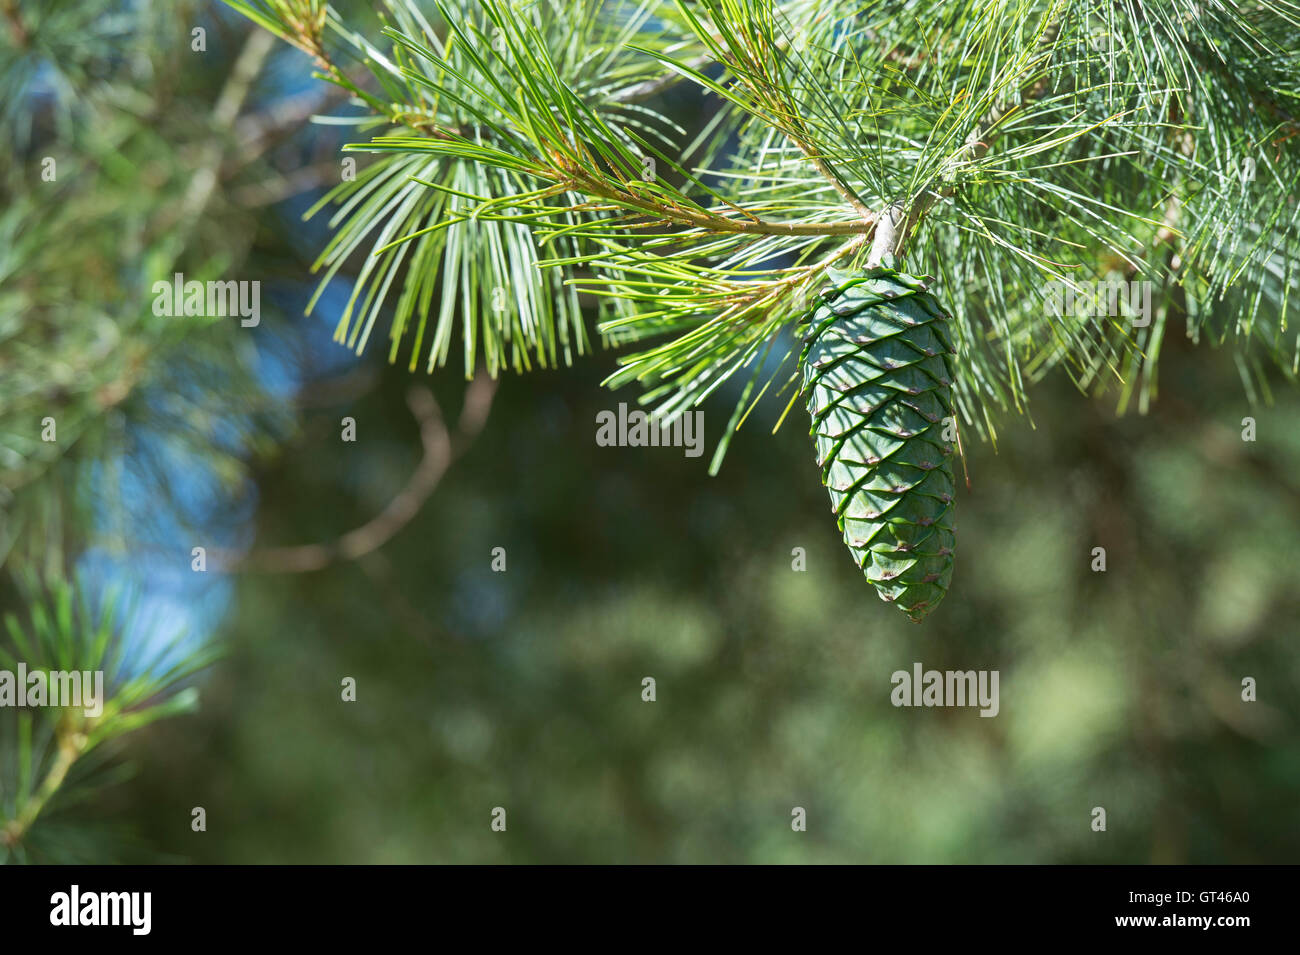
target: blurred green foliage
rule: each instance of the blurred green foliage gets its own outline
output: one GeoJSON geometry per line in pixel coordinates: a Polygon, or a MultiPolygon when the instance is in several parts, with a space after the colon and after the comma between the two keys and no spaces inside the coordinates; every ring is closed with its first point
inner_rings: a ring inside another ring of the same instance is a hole
{"type": "MultiPolygon", "coordinates": [[[[508,382],[484,434],[416,520],[381,553],[313,575],[241,579],[228,633],[236,652],[216,674],[199,720],[161,728],[152,738],[135,809],[167,850],[214,862],[722,862],[1279,862],[1297,857],[1300,751],[1296,720],[1300,437],[1293,425],[1300,403],[1288,390],[1275,407],[1249,411],[1225,352],[1171,350],[1161,399],[1149,417],[1120,419],[1059,381],[1035,390],[1037,427],[1009,426],[1001,448],[968,447],[972,488],[959,497],[960,556],[951,599],[920,627],[879,601],[843,552],[800,427],[742,433],[718,479],[675,449],[596,448],[594,414],[615,401],[594,387],[596,374],[549,375],[508,382]],[[999,669],[1002,712],[987,720],[971,709],[897,709],[889,704],[890,674],[917,661],[935,669],[999,669]],[[192,801],[209,808],[210,832],[196,837],[162,821],[192,801]],[[1259,441],[1242,442],[1240,419],[1257,415],[1259,441]],[[1107,808],[1108,832],[1090,831],[1092,807],[1107,808]],[[1259,702],[1240,701],[1241,679],[1258,680],[1259,702]],[[793,806],[808,809],[808,832],[791,832],[793,806]],[[1092,547],[1107,548],[1107,572],[1090,571],[1092,547]],[[494,806],[508,809],[507,832],[489,830],[494,806]],[[357,679],[357,702],[340,702],[340,680],[357,679]],[[507,572],[490,571],[490,550],[506,547],[507,572]],[[791,548],[807,548],[808,572],[791,570],[791,548]],[[657,679],[657,702],[641,702],[642,677],[657,679]]],[[[400,373],[389,372],[383,389],[354,407],[360,442],[341,446],[333,432],[288,454],[264,481],[258,533],[268,542],[321,538],[363,516],[412,466],[410,428],[399,412],[400,373]]]]}
{"type": "MultiPolygon", "coordinates": [[[[634,396],[599,389],[615,358],[603,352],[579,368],[505,380],[486,428],[414,519],[380,550],[306,574],[239,573],[216,635],[228,654],[201,677],[198,713],[150,725],[129,737],[135,777],[110,760],[95,799],[55,810],[32,828],[41,858],[109,862],[138,858],[145,844],[160,858],[201,862],[1287,862],[1300,852],[1300,660],[1295,651],[1300,602],[1300,396],[1279,385],[1272,406],[1248,406],[1231,354],[1168,337],[1156,400],[1147,416],[1114,417],[1115,394],[1085,399],[1060,376],[1032,388],[1032,419],[1001,421],[999,448],[966,440],[970,487],[958,489],[958,568],[946,603],[919,627],[877,599],[843,550],[799,414],[773,436],[761,410],[746,423],[717,479],[678,449],[598,448],[595,415],[634,396]],[[1001,713],[984,720],[972,709],[894,709],[889,676],[918,662],[931,669],[998,669],[1001,713]],[[1107,808],[1108,832],[1090,830],[1092,807],[1107,808]],[[1242,678],[1257,679],[1259,702],[1241,702],[1242,678]],[[794,806],[808,810],[808,832],[790,830],[794,806]],[[192,807],[207,809],[207,832],[191,831],[192,807]],[[495,806],[507,809],[507,832],[490,831],[495,806]],[[1241,440],[1246,415],[1258,419],[1258,441],[1241,440]],[[491,571],[492,548],[506,548],[507,571],[491,571]],[[1096,546],[1107,548],[1107,572],[1090,570],[1096,546]],[[640,699],[645,676],[657,680],[657,702],[640,699]],[[357,680],[357,702],[342,702],[341,681],[357,680]],[[807,571],[791,569],[795,547],[807,549],[807,571]]],[[[97,129],[48,214],[26,184],[42,153],[34,146],[3,157],[9,232],[0,256],[0,414],[9,453],[0,490],[9,569],[72,569],[81,554],[105,546],[159,580],[156,549],[186,574],[191,543],[281,545],[333,540],[382,511],[418,464],[421,445],[404,398],[412,376],[372,355],[340,386],[328,321],[298,317],[319,238],[298,222],[299,206],[240,203],[241,190],[307,165],[318,145],[306,131],[251,164],[223,164],[202,220],[176,223],[169,211],[189,193],[188,164],[211,143],[236,151],[234,134],[207,129],[195,118],[221,93],[244,36],[229,20],[211,20],[212,54],[129,123],[97,129]],[[267,283],[267,304],[259,328],[159,326],[132,296],[172,265],[267,283]],[[86,438],[51,455],[34,437],[51,402],[86,438]],[[339,441],[342,416],[357,419],[357,443],[339,441]],[[310,401],[283,388],[294,377],[309,383],[310,401]],[[170,122],[152,141],[139,126],[170,122]]],[[[247,109],[265,110],[284,74],[302,72],[302,55],[278,49],[247,109]]],[[[707,439],[715,443],[736,396],[721,391],[705,408],[707,439]]],[[[431,381],[450,420],[465,387],[454,373],[431,381]]],[[[26,620],[24,599],[6,583],[0,602],[26,620]]],[[[13,757],[12,736],[0,734],[0,761],[13,757]]],[[[168,43],[184,43],[183,17],[168,43]]]]}

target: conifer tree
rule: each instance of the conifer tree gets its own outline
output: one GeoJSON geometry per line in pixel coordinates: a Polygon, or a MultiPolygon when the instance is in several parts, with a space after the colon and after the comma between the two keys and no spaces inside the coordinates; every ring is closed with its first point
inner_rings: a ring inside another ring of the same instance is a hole
{"type": "MultiPolygon", "coordinates": [[[[1051,372],[1142,413],[1159,399],[1159,356],[1175,336],[1232,349],[1247,397],[1267,401],[1269,378],[1296,376],[1300,347],[1291,330],[1300,246],[1300,10],[1288,0],[1098,0],[971,3],[804,0],[226,0],[226,22],[197,2],[0,0],[0,534],[0,671],[103,671],[104,707],[0,711],[0,861],[119,861],[130,854],[117,832],[83,825],[78,812],[124,772],[121,740],[158,719],[195,710],[194,675],[215,657],[210,646],[143,647],[144,624],[83,570],[105,558],[132,563],[146,547],[195,533],[194,496],[209,504],[246,491],[252,468],[296,430],[296,408],[265,386],[264,352],[217,322],[168,321],[149,307],[158,277],[238,275],[275,229],[264,207],[315,181],[313,168],[282,176],[264,153],[314,115],[352,138],[342,157],[327,157],[329,191],[307,215],[330,232],[317,252],[318,298],[347,288],[334,340],[358,353],[378,350],[419,379],[452,365],[473,381],[461,431],[448,434],[427,392],[411,392],[426,455],[407,494],[343,545],[276,549],[273,558],[310,570],[391,537],[390,511],[410,515],[485,417],[496,377],[588,361],[606,363],[610,388],[631,388],[665,425],[713,400],[729,412],[710,466],[725,488],[727,447],[765,401],[779,424],[809,414],[808,482],[818,468],[848,552],[880,594],[919,621],[962,584],[955,537],[969,440],[992,440],[1029,410],[1029,386],[1051,372]],[[278,36],[321,81],[313,92],[268,106],[257,93],[278,36]],[[693,127],[675,109],[687,89],[709,112],[693,127]],[[176,472],[202,474],[212,493],[195,496],[176,472]]],[[[165,560],[189,567],[189,545],[165,560]]]]}
{"type": "Polygon", "coordinates": [[[482,0],[388,1],[381,35],[369,36],[318,0],[229,0],[237,9],[313,58],[320,74],[367,108],[350,149],[370,163],[326,198],[334,233],[317,264],[329,279],[358,248],[369,252],[334,337],[360,352],[385,319],[390,360],[430,372],[458,351],[467,376],[481,360],[488,375],[572,362],[591,348],[583,318],[584,293],[598,300],[600,340],[621,350],[608,386],[637,385],[659,421],[670,422],[735,378],[742,385],[711,471],[758,400],[808,405],[824,480],[848,548],[882,595],[919,621],[938,604],[953,572],[953,457],[964,432],[993,438],[1001,412],[1027,410],[1026,385],[1057,367],[1086,389],[1114,393],[1119,409],[1146,408],[1156,395],[1158,358],[1169,333],[1233,346],[1252,395],[1269,361],[1295,376],[1300,344],[1288,326],[1300,280],[1299,10],[1288,2],[904,2],[857,0],[482,0]],[[681,81],[712,94],[718,111],[693,139],[661,110],[661,93],[681,81]]]}
{"type": "Polygon", "coordinates": [[[257,150],[237,150],[231,127],[274,40],[257,32],[237,53],[230,74],[206,68],[207,28],[195,28],[197,3],[119,4],[107,0],[68,3],[16,0],[0,5],[0,241],[0,563],[6,571],[0,597],[0,862],[101,862],[151,858],[129,833],[83,812],[129,771],[122,740],[159,719],[195,711],[199,699],[193,676],[213,661],[215,648],[177,633],[157,639],[137,585],[123,584],[111,568],[131,561],[132,546],[187,532],[194,508],[177,473],[202,473],[227,492],[247,479],[248,463],[287,430],[287,411],[266,399],[251,350],[231,351],[216,322],[175,323],[151,311],[150,283],[176,269],[211,275],[246,254],[249,216],[231,203],[224,180],[250,168],[261,175],[257,150]],[[55,683],[52,674],[75,675],[81,706],[29,691],[55,683]],[[96,672],[103,692],[92,700],[96,672]]]}

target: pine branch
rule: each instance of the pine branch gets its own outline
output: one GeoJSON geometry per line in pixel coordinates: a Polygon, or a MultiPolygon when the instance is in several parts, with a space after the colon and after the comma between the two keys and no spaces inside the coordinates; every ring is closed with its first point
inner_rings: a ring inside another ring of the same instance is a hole
{"type": "MultiPolygon", "coordinates": [[[[901,259],[908,241],[925,215],[940,200],[956,193],[956,184],[950,183],[937,190],[927,189],[913,201],[893,203],[879,213],[879,223],[867,261],[867,268],[877,268],[885,262],[901,259]]],[[[990,150],[997,128],[1011,113],[1043,95],[1047,88],[1047,77],[1043,75],[1024,88],[1020,94],[1008,101],[995,103],[982,117],[966,138],[964,145],[973,163],[983,158],[990,150]]],[[[1044,72],[1061,31],[1061,20],[1054,15],[1058,2],[1045,20],[1037,42],[1038,53],[1024,68],[1025,73],[1034,74],[1044,72]]]]}
{"type": "MultiPolygon", "coordinates": [[[[129,660],[123,637],[139,624],[131,608],[118,616],[118,593],[110,592],[95,609],[85,584],[56,579],[44,584],[31,574],[18,580],[29,611],[25,626],[13,613],[3,617],[8,640],[0,643],[0,666],[16,671],[20,659],[29,671],[101,673],[104,693],[93,716],[84,707],[65,703],[57,709],[41,708],[36,718],[47,723],[48,747],[33,741],[32,716],[20,713],[12,751],[16,757],[17,780],[5,778],[11,770],[7,760],[0,766],[0,790],[14,793],[12,815],[0,821],[0,862],[20,849],[56,802],[87,795],[104,781],[83,773],[79,793],[69,793],[72,770],[97,748],[161,719],[194,711],[199,698],[195,688],[176,689],[217,658],[210,647],[179,651],[179,638],[145,656],[129,660]],[[40,774],[40,784],[33,790],[30,784],[40,774]]],[[[84,686],[79,704],[88,703],[84,686]]]]}
{"type": "MultiPolygon", "coordinates": [[[[672,4],[673,39],[626,29],[618,56],[607,46],[580,62],[618,63],[609,72],[568,74],[572,51],[539,21],[495,0],[469,12],[440,3],[445,36],[394,0],[391,56],[327,21],[371,66],[385,96],[364,101],[406,130],[352,148],[382,156],[386,171],[437,195],[380,231],[376,217],[418,206],[415,192],[393,189],[354,213],[375,235],[378,256],[411,255],[398,335],[431,294],[413,265],[437,261],[461,230],[493,230],[526,267],[557,273],[565,288],[596,292],[607,306],[598,329],[616,346],[661,337],[663,343],[623,358],[609,385],[638,380],[659,415],[677,415],[759,360],[800,317],[800,302],[823,262],[875,266],[917,253],[915,235],[927,223],[925,255],[948,285],[961,360],[957,399],[963,415],[992,433],[987,404],[1024,408],[1025,383],[1062,364],[1082,385],[1132,379],[1134,368],[1153,369],[1161,331],[1134,333],[1121,322],[1043,314],[1042,287],[1113,268],[1198,284],[1218,297],[1243,284],[1241,338],[1278,348],[1295,275],[1288,258],[1298,230],[1284,190],[1292,167],[1285,104],[1294,95],[1293,10],[1270,0],[1237,11],[1217,6],[1199,21],[1184,0],[1079,7],[1055,0],[970,11],[922,0],[901,17],[886,4],[853,0],[705,0],[672,4]],[[685,151],[675,143],[680,129],[627,107],[683,78],[725,105],[685,151]],[[1243,136],[1278,148],[1247,208],[1216,180],[1243,136]],[[1217,69],[1234,78],[1213,91],[1204,78],[1217,69]],[[1189,156],[1176,143],[1190,133],[1200,150],[1189,156]],[[1217,233],[1225,206],[1236,238],[1217,233]],[[701,165],[687,170],[675,159],[699,152],[701,165]],[[1160,263],[1154,251],[1167,244],[1178,251],[1160,263]],[[530,240],[550,258],[528,258],[530,240]]],[[[364,274],[374,287],[363,324],[340,322],[339,339],[363,348],[397,261],[364,274]]],[[[445,355],[454,275],[444,270],[437,356],[445,355]]],[[[346,241],[328,254],[332,270],[357,243],[360,227],[349,223],[346,241]]],[[[1193,330],[1210,324],[1206,308],[1194,303],[1193,330]]],[[[462,269],[460,288],[482,289],[478,276],[462,269]]]]}
{"type": "Polygon", "coordinates": [[[23,803],[22,808],[16,816],[0,827],[0,845],[11,851],[18,847],[49,802],[61,788],[71,768],[87,749],[88,737],[84,734],[76,731],[61,723],[56,733],[56,757],[34,795],[23,803]]]}

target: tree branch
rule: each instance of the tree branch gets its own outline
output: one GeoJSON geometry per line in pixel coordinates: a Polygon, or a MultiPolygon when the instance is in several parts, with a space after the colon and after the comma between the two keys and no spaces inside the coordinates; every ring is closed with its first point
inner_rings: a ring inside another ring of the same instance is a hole
{"type": "Polygon", "coordinates": [[[653,219],[717,234],[737,234],[791,236],[848,236],[868,234],[874,229],[873,218],[840,222],[770,222],[746,212],[748,219],[736,219],[708,210],[659,203],[613,187],[605,180],[572,161],[564,160],[562,168],[551,172],[541,171],[537,173],[541,178],[550,179],[570,190],[610,202],[619,207],[641,213],[653,219]]]}
{"type": "MultiPolygon", "coordinates": [[[[635,104],[651,99],[669,89],[685,78],[684,74],[669,70],[662,76],[633,85],[608,97],[607,102],[614,104],[635,104]]],[[[700,71],[717,62],[711,55],[705,54],[696,57],[684,64],[692,69],[700,71]]]]}
{"type": "MultiPolygon", "coordinates": [[[[937,190],[927,189],[911,203],[899,202],[891,204],[879,214],[879,225],[867,263],[868,268],[880,267],[887,257],[900,258],[910,237],[923,217],[940,199],[949,197],[955,193],[956,185],[948,184],[937,190]]],[[[1029,102],[1042,96],[1047,87],[1047,76],[1043,77],[1009,101],[997,102],[980,120],[966,138],[964,145],[974,161],[982,158],[990,150],[996,128],[1006,117],[1029,102]]],[[[1062,20],[1055,17],[1046,23],[1036,45],[1035,64],[1046,59],[1060,32],[1062,20]]]]}
{"type": "Polygon", "coordinates": [[[213,553],[213,559],[223,570],[243,572],[299,573],[320,570],[339,560],[354,560],[383,546],[412,520],[437,488],[451,464],[462,455],[486,423],[496,392],[497,382],[485,374],[478,374],[472,380],[467,390],[455,433],[449,433],[437,401],[428,389],[414,386],[407,393],[407,403],[419,425],[423,452],[421,461],[405,486],[375,518],[327,543],[256,549],[244,554],[221,550],[213,553]]]}
{"type": "Polygon", "coordinates": [[[62,785],[69,771],[86,750],[88,739],[85,733],[60,726],[57,732],[57,750],[55,758],[36,793],[29,797],[21,806],[15,817],[0,828],[0,843],[10,849],[14,848],[25,836],[46,806],[62,785]]]}

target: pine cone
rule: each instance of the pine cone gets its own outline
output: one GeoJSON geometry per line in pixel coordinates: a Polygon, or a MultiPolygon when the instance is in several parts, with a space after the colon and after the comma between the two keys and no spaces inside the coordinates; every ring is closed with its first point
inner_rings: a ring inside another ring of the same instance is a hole
{"type": "Polygon", "coordinates": [[[831,273],[838,285],[826,291],[809,317],[800,364],[819,466],[844,540],[855,560],[884,600],[894,602],[917,623],[936,607],[950,586],[954,558],[952,446],[941,438],[951,418],[954,428],[952,346],[943,309],[919,279],[886,267],[858,274],[831,273]]]}

